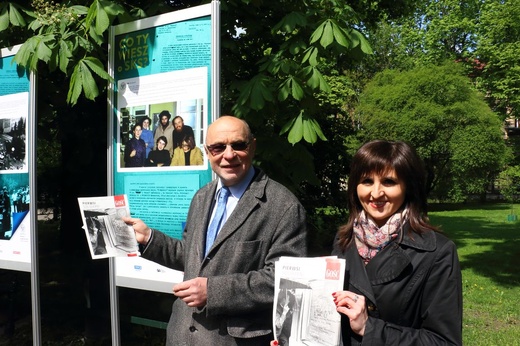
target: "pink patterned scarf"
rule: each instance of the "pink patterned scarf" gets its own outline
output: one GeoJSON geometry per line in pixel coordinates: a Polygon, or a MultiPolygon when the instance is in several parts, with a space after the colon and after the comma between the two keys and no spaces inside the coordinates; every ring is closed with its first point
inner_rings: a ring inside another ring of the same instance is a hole
{"type": "Polygon", "coordinates": [[[396,238],[402,226],[407,219],[408,211],[406,207],[405,209],[392,215],[382,227],[377,226],[373,219],[363,211],[360,214],[358,218],[354,223],[353,229],[355,236],[355,240],[359,255],[360,255],[366,265],[369,261],[391,241],[396,238]]]}

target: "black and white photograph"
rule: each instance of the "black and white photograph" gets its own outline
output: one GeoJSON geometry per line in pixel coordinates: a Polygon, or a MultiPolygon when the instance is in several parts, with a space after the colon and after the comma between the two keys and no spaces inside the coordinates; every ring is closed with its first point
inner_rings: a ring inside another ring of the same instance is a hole
{"type": "Polygon", "coordinates": [[[0,239],[5,240],[10,240],[14,235],[18,226],[29,211],[30,201],[28,179],[27,174],[4,174],[0,176],[0,239]]]}
{"type": "Polygon", "coordinates": [[[20,171],[26,169],[26,117],[18,117],[16,118],[0,118],[0,171],[20,171]]]}
{"type": "Polygon", "coordinates": [[[276,304],[276,315],[274,323],[275,327],[275,333],[279,346],[289,345],[291,334],[294,330],[295,334],[299,334],[297,331],[302,324],[301,322],[302,314],[302,304],[304,295],[308,294],[312,288],[304,283],[281,278],[279,288],[276,295],[277,297],[276,304]]]}

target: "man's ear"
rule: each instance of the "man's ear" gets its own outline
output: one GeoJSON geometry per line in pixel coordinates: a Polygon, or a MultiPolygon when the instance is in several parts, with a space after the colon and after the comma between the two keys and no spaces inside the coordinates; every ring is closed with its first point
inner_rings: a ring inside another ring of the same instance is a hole
{"type": "Polygon", "coordinates": [[[250,141],[249,148],[250,153],[254,156],[256,149],[256,138],[254,138],[250,141]]]}

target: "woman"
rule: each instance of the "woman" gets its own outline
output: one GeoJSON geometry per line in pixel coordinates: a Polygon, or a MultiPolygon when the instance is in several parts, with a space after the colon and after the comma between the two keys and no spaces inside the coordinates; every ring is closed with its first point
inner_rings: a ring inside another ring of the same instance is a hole
{"type": "Polygon", "coordinates": [[[147,161],[147,166],[154,166],[156,167],[169,166],[171,161],[169,151],[165,149],[168,142],[165,136],[159,136],[156,142],[157,149],[150,152],[147,161]]]}
{"type": "Polygon", "coordinates": [[[171,163],[172,166],[180,166],[199,165],[203,165],[203,155],[201,150],[197,147],[195,145],[192,137],[188,136],[183,138],[181,147],[175,148],[173,156],[171,163]]]}
{"type": "Polygon", "coordinates": [[[143,167],[145,163],[146,155],[146,147],[145,143],[141,138],[142,129],[140,125],[137,124],[132,127],[133,137],[125,145],[124,155],[125,167],[143,167]]]}
{"type": "Polygon", "coordinates": [[[340,228],[335,240],[333,254],[346,259],[345,290],[332,294],[338,312],[342,314],[342,337],[344,345],[462,345],[462,301],[461,274],[455,245],[430,224],[427,215],[427,196],[425,188],[425,173],[420,159],[414,150],[406,143],[380,140],[364,144],[353,157],[351,173],[348,180],[349,216],[348,223],[340,228]]]}
{"type": "Polygon", "coordinates": [[[146,117],[142,120],[141,125],[142,129],[141,140],[142,138],[145,143],[146,147],[146,156],[147,158],[154,147],[154,135],[152,131],[150,129],[151,119],[148,117],[146,117]]]}

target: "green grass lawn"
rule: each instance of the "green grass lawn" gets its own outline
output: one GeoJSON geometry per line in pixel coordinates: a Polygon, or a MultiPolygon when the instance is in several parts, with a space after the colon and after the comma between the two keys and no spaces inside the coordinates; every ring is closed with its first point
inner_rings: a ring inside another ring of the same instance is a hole
{"type": "MultiPolygon", "coordinates": [[[[463,335],[464,345],[520,345],[520,221],[512,222],[508,220],[508,215],[512,213],[511,205],[501,204],[491,204],[487,205],[461,205],[459,209],[449,204],[446,209],[439,205],[431,205],[430,218],[433,224],[441,226],[442,230],[456,243],[462,270],[463,288],[463,335]]],[[[514,212],[520,215],[520,205],[514,205],[514,212]]]]}

